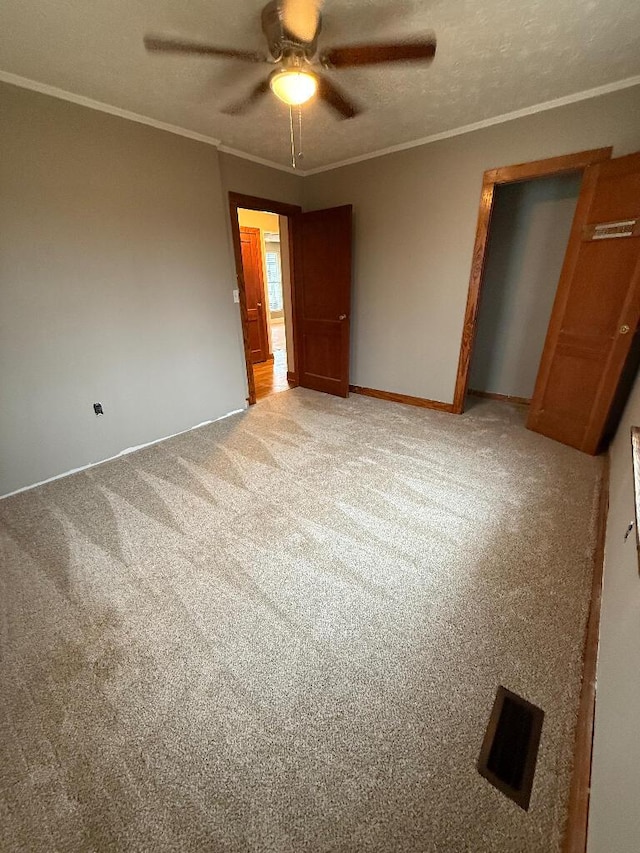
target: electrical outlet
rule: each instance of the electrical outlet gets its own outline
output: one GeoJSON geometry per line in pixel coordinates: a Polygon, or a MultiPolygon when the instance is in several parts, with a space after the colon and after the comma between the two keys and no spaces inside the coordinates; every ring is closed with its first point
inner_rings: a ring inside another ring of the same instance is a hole
{"type": "Polygon", "coordinates": [[[93,406],[94,413],[97,415],[103,415],[104,413],[103,408],[101,403],[94,403],[93,406]]]}

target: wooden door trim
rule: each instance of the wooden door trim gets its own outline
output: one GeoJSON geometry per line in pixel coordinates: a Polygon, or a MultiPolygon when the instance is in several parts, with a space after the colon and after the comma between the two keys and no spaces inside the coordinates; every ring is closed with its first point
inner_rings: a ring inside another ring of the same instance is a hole
{"type": "Polygon", "coordinates": [[[613,147],[606,147],[576,153],[493,169],[484,173],[486,180],[499,184],[518,182],[537,178],[583,170],[588,166],[611,159],[613,147]]]}
{"type": "Polygon", "coordinates": [[[287,217],[288,227],[292,309],[292,335],[294,355],[296,366],[298,361],[295,315],[295,297],[294,222],[296,215],[302,212],[302,207],[272,200],[233,192],[229,192],[228,196],[237,285],[239,301],[248,391],[247,401],[250,406],[256,403],[256,393],[250,349],[246,293],[243,270],[238,208],[268,212],[287,217]]]}
{"type": "Polygon", "coordinates": [[[470,372],[471,358],[477,327],[481,288],[484,274],[490,224],[493,210],[496,182],[486,179],[486,172],[483,180],[469,285],[461,342],[452,411],[456,414],[463,413],[470,372]]]}
{"type": "Polygon", "coordinates": [[[291,217],[303,211],[300,206],[254,196],[233,192],[229,192],[228,196],[230,204],[233,204],[235,208],[242,208],[272,213],[291,217]]]}
{"type": "Polygon", "coordinates": [[[583,172],[588,166],[610,160],[613,148],[607,147],[520,164],[488,170],[484,172],[469,283],[452,410],[455,414],[461,414],[464,410],[464,403],[468,385],[472,353],[477,327],[480,298],[486,261],[490,223],[494,204],[496,186],[538,178],[576,172],[583,172]]]}
{"type": "Polygon", "coordinates": [[[610,460],[607,453],[604,460],[598,508],[596,549],[594,555],[591,598],[583,650],[583,665],[582,682],[574,741],[573,766],[570,787],[567,816],[562,845],[562,853],[586,853],[587,839],[596,695],[597,662],[603,580],[604,554],[609,495],[610,460]]]}

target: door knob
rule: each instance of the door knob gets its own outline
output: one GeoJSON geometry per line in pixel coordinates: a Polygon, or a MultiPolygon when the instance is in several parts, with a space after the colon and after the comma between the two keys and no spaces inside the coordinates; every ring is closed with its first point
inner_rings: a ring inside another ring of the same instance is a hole
{"type": "Polygon", "coordinates": [[[346,314],[343,314],[339,315],[338,319],[341,321],[345,320],[347,317],[347,315],[346,314]]]}
{"type": "Polygon", "coordinates": [[[630,329],[629,325],[625,324],[624,324],[620,326],[619,331],[620,334],[623,335],[627,334],[630,330],[630,329]]]}

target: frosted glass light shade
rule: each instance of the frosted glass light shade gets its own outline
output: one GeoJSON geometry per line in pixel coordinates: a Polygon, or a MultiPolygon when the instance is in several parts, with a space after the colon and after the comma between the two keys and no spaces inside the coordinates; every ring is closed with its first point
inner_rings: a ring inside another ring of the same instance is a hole
{"type": "Polygon", "coordinates": [[[314,75],[305,71],[293,70],[285,70],[271,77],[270,86],[274,94],[287,105],[294,106],[300,105],[311,99],[317,90],[317,81],[314,75]]]}

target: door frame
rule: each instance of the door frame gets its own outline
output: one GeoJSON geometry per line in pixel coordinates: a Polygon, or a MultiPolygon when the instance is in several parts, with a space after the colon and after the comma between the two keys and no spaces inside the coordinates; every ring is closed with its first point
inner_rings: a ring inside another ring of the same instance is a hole
{"type": "Polygon", "coordinates": [[[298,345],[295,328],[295,254],[294,250],[295,228],[295,217],[303,211],[299,206],[233,192],[228,192],[232,239],[236,271],[236,279],[238,290],[248,391],[247,401],[250,406],[256,403],[255,386],[249,341],[247,306],[238,215],[239,208],[273,213],[287,217],[288,228],[289,262],[291,285],[292,319],[291,337],[295,364],[298,364],[298,345]]]}
{"type": "Polygon", "coordinates": [[[452,410],[456,414],[462,414],[467,393],[472,355],[477,330],[480,299],[483,283],[491,220],[497,186],[575,172],[583,173],[587,167],[610,159],[613,147],[604,147],[546,159],[492,169],[484,172],[469,283],[452,410]]]}

